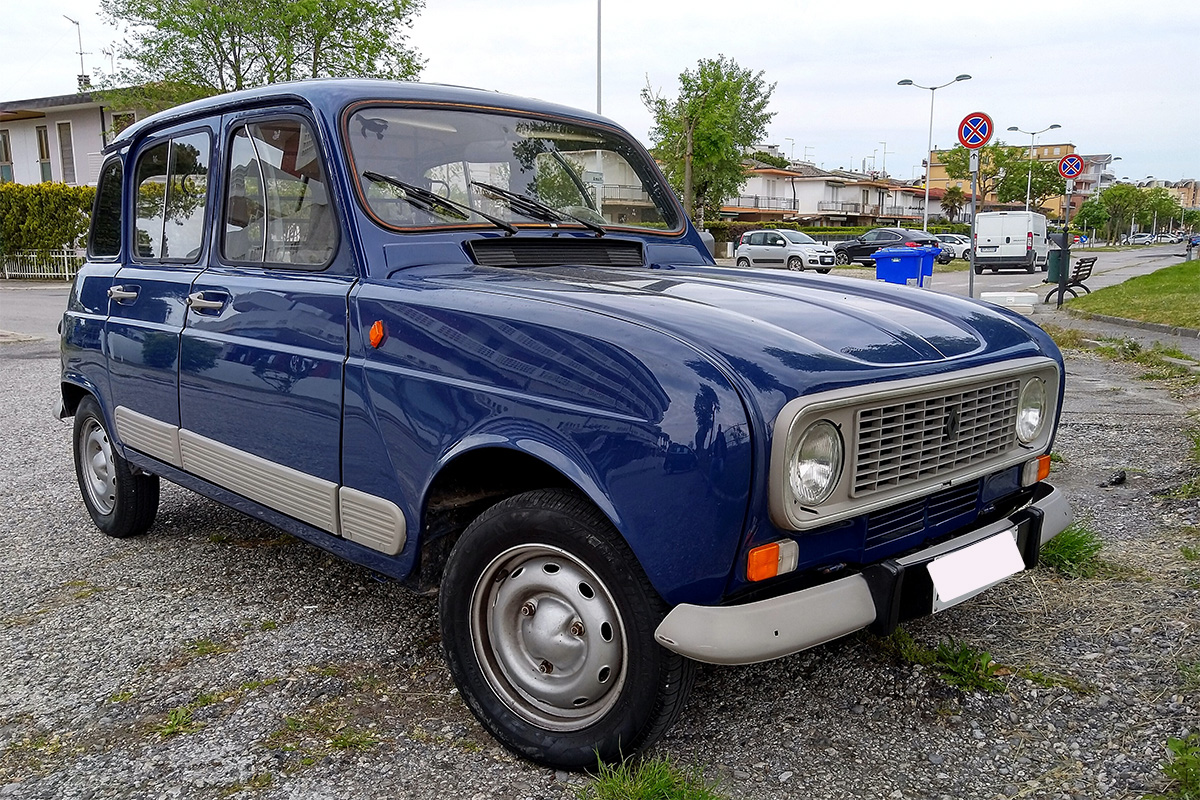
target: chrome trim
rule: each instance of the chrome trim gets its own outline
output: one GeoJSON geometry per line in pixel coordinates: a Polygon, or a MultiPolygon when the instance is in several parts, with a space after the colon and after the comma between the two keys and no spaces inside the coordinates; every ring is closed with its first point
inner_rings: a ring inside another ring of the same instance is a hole
{"type": "Polygon", "coordinates": [[[852,492],[853,463],[848,461],[858,454],[858,438],[855,421],[857,411],[863,407],[892,400],[917,399],[1014,377],[1025,378],[1036,375],[1047,381],[1047,396],[1057,403],[1061,375],[1056,361],[1046,357],[1031,357],[959,371],[939,379],[913,378],[884,383],[854,386],[796,398],[786,404],[775,419],[771,442],[768,494],[770,515],[773,522],[782,529],[806,530],[920,497],[940,489],[956,485],[1022,462],[1046,451],[1060,409],[1055,407],[1040,436],[1028,445],[1017,444],[998,456],[989,458],[967,468],[881,489],[865,497],[855,497],[852,492]],[[830,498],[816,507],[804,507],[794,500],[788,487],[787,476],[788,459],[804,430],[813,422],[822,418],[831,420],[842,432],[847,460],[838,485],[830,498]]]}

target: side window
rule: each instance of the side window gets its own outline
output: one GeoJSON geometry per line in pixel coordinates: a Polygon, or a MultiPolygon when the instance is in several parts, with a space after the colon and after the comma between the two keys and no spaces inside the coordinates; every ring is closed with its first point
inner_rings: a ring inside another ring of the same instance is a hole
{"type": "Polygon", "coordinates": [[[757,232],[750,235],[749,245],[760,246],[765,243],[765,234],[761,232],[757,232]]]}
{"type": "Polygon", "coordinates": [[[768,241],[770,245],[775,246],[784,246],[785,244],[783,237],[777,234],[768,234],[768,241]]]}
{"type": "Polygon", "coordinates": [[[199,255],[203,242],[205,224],[210,142],[208,133],[198,132],[155,144],[141,153],[135,167],[136,200],[135,251],[138,258],[186,261],[194,261],[199,255]]]}
{"type": "Polygon", "coordinates": [[[92,257],[111,257],[119,255],[120,245],[122,197],[122,164],[119,156],[109,159],[103,166],[99,177],[88,245],[88,254],[92,257]]]}
{"type": "Polygon", "coordinates": [[[338,226],[316,140],[305,122],[293,118],[243,124],[233,132],[229,161],[229,173],[224,211],[222,257],[231,262],[321,267],[329,263],[337,246],[338,226]]]}

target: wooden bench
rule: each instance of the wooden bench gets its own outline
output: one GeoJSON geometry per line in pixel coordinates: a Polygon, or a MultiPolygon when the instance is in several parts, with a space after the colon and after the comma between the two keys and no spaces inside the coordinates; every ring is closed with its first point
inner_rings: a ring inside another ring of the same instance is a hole
{"type": "MultiPolygon", "coordinates": [[[[1091,292],[1084,282],[1091,277],[1092,270],[1097,257],[1085,257],[1077,260],[1071,274],[1069,275],[1063,293],[1068,293],[1073,297],[1079,297],[1076,288],[1082,289],[1086,294],[1091,292]]],[[[1050,303],[1052,298],[1060,290],[1057,286],[1046,295],[1045,303],[1050,303]]]]}

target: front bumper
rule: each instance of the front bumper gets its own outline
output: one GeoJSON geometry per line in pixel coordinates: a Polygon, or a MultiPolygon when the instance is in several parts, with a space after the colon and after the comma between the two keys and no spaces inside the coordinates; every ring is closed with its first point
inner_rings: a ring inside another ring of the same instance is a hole
{"type": "Polygon", "coordinates": [[[920,551],[870,565],[860,573],[775,598],[733,606],[703,606],[684,604],[675,607],[656,629],[655,638],[664,647],[698,661],[717,664],[750,664],[785,656],[869,627],[881,634],[889,634],[900,622],[933,613],[935,597],[927,566],[933,560],[1015,528],[1017,546],[1027,569],[1036,565],[1040,546],[1065,529],[1073,519],[1070,506],[1063,493],[1045,483],[1038,485],[1033,503],[1006,518],[974,529],[920,551]]]}

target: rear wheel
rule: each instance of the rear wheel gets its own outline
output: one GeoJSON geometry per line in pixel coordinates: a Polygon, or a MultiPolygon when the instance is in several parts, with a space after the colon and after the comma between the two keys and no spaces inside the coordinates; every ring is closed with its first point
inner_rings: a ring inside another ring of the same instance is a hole
{"type": "Polygon", "coordinates": [[[983,266],[981,265],[976,264],[974,268],[974,272],[977,274],[982,274],[984,270],[983,266]]]}
{"type": "Polygon", "coordinates": [[[792,271],[803,271],[804,267],[803,260],[799,257],[793,256],[788,259],[787,264],[787,268],[792,271]]]}
{"type": "Polygon", "coordinates": [[[450,555],[440,592],[440,625],[450,671],[470,709],[493,736],[519,755],[550,767],[578,769],[627,757],[651,745],[668,729],[680,712],[692,682],[694,663],[659,646],[653,632],[667,611],[620,535],[586,499],[562,490],[540,490],[512,497],[487,510],[463,533],[450,555]]]}
{"type": "Polygon", "coordinates": [[[749,268],[750,264],[749,260],[745,258],[739,258],[736,262],[737,267],[744,268],[749,268]]]}
{"type": "Polygon", "coordinates": [[[81,401],[76,411],[73,432],[75,470],[82,497],[89,513],[97,527],[107,535],[123,538],[145,533],[153,524],[159,500],[159,480],[157,476],[135,473],[125,459],[120,456],[112,442],[97,402],[90,395],[81,401]]]}
{"type": "Polygon", "coordinates": [[[835,260],[836,264],[840,266],[844,266],[849,265],[850,261],[849,257],[844,251],[840,251],[835,254],[835,260]]]}

